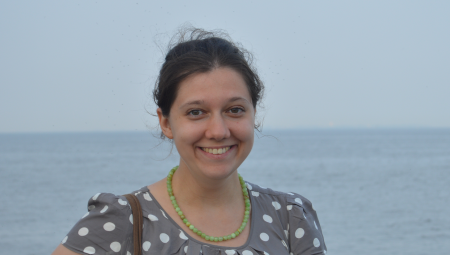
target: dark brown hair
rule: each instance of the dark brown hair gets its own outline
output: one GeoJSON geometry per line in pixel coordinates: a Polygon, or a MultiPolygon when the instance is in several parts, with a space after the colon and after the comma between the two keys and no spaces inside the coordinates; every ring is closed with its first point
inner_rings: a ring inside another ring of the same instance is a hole
{"type": "Polygon", "coordinates": [[[162,66],[153,91],[153,98],[156,105],[160,108],[164,116],[169,116],[171,107],[176,97],[179,83],[191,75],[197,73],[205,73],[220,67],[228,67],[239,73],[245,81],[251,96],[253,106],[255,110],[263,95],[264,86],[252,64],[253,57],[249,52],[232,42],[225,33],[218,31],[212,32],[194,28],[189,28],[181,31],[177,36],[169,45],[169,49],[162,66]]]}

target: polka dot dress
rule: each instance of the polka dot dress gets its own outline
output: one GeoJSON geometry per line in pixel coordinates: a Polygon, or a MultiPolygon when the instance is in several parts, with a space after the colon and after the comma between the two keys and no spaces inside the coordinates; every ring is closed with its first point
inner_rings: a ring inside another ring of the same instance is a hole
{"type": "MultiPolygon", "coordinates": [[[[168,216],[146,187],[134,192],[141,204],[144,217],[142,249],[144,255],[156,254],[219,255],[313,255],[326,254],[326,248],[319,221],[310,201],[298,194],[279,192],[253,184],[247,183],[252,206],[251,228],[247,243],[240,247],[228,247],[204,243],[190,237],[191,233],[185,232],[168,216]]],[[[82,254],[117,254],[130,255],[134,254],[132,234],[133,228],[133,221],[131,209],[125,197],[106,193],[97,193],[88,201],[88,211],[62,240],[63,245],[74,252],[82,254]]]]}

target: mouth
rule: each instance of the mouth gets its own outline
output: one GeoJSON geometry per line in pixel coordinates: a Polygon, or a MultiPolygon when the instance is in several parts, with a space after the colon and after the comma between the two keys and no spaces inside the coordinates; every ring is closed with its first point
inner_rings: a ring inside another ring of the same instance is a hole
{"type": "Polygon", "coordinates": [[[217,155],[221,155],[226,153],[227,152],[232,148],[236,146],[234,145],[232,146],[214,147],[199,147],[200,149],[209,154],[217,155]]]}

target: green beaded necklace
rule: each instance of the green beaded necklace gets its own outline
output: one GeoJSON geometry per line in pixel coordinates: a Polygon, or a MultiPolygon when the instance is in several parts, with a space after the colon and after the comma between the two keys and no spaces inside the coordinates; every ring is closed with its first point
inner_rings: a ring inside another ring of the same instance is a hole
{"type": "Polygon", "coordinates": [[[172,168],[169,173],[167,177],[167,188],[169,196],[174,207],[176,211],[186,226],[194,232],[194,233],[208,241],[220,242],[232,239],[237,237],[244,229],[247,224],[250,215],[250,211],[251,205],[248,192],[243,178],[239,174],[239,179],[244,197],[245,203],[245,208],[244,217],[243,221],[241,225],[235,232],[225,236],[217,237],[209,236],[202,232],[196,228],[188,221],[179,207],[173,193],[172,184],[172,178],[175,172],[179,168],[177,167],[172,168]]]}

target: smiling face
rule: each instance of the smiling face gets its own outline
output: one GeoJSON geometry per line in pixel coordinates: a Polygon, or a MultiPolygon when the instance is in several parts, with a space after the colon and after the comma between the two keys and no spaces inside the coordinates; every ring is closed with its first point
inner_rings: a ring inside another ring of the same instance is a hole
{"type": "Polygon", "coordinates": [[[252,148],[254,139],[255,110],[252,104],[251,97],[245,82],[239,73],[229,68],[217,68],[210,72],[193,74],[180,83],[175,101],[171,107],[169,117],[162,116],[161,108],[157,110],[162,131],[169,138],[173,140],[180,155],[180,168],[187,168],[194,176],[218,179],[227,178],[239,167],[249,154],[252,148]]]}

